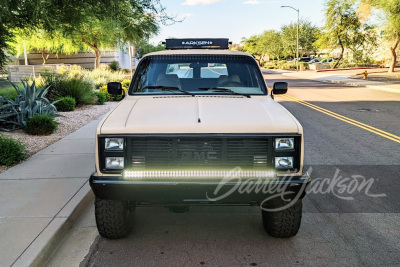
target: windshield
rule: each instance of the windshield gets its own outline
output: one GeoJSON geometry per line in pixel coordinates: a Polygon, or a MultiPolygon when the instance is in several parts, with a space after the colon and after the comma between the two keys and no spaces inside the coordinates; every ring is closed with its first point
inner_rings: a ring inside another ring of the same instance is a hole
{"type": "Polygon", "coordinates": [[[139,65],[134,77],[130,94],[188,94],[193,95],[216,94],[257,95],[263,95],[267,92],[263,78],[256,62],[251,58],[247,56],[225,55],[167,55],[165,56],[152,56],[144,58],[139,65]]]}

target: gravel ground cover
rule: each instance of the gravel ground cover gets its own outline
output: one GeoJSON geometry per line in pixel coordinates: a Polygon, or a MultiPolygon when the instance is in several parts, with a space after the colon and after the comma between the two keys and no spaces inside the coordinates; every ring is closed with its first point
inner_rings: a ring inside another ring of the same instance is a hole
{"type": "MultiPolygon", "coordinates": [[[[0,132],[0,134],[8,136],[15,139],[19,140],[25,144],[29,155],[30,156],[34,154],[59,140],[82,127],[83,126],[111,110],[118,102],[107,102],[103,105],[89,105],[78,107],[72,112],[59,112],[60,116],[55,119],[59,124],[56,132],[48,136],[38,136],[30,135],[26,133],[22,130],[18,130],[13,132],[0,132]]],[[[6,170],[11,167],[0,165],[0,173],[6,170]]]]}

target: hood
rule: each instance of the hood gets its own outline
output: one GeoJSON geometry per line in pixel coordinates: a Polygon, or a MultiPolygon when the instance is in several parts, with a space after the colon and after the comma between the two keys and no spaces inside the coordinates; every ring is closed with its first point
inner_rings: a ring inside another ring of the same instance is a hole
{"type": "Polygon", "coordinates": [[[295,118],[284,108],[269,97],[254,97],[250,98],[234,96],[159,96],[155,97],[130,97],[124,100],[104,119],[100,129],[100,134],[120,134],[183,133],[299,133],[301,127],[295,118]]]}

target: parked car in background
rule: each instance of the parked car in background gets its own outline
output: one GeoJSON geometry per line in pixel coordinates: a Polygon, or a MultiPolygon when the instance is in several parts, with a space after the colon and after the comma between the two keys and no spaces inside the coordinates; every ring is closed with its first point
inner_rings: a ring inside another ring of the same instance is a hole
{"type": "Polygon", "coordinates": [[[308,63],[311,59],[310,57],[302,57],[304,58],[300,58],[299,62],[304,62],[308,63]]]}
{"type": "Polygon", "coordinates": [[[335,58],[327,58],[322,60],[318,63],[333,63],[337,61],[335,58]]]}
{"type": "Polygon", "coordinates": [[[308,64],[320,63],[318,62],[320,62],[319,59],[315,58],[313,60],[312,58],[309,62],[308,60],[308,64]]]}

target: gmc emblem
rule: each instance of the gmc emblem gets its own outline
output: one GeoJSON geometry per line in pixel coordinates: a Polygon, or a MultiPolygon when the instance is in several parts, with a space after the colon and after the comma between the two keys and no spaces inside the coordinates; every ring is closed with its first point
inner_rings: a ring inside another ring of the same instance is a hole
{"type": "Polygon", "coordinates": [[[182,152],[182,160],[214,160],[218,158],[216,156],[217,152],[211,151],[207,152],[185,151],[186,152],[182,152]]]}

